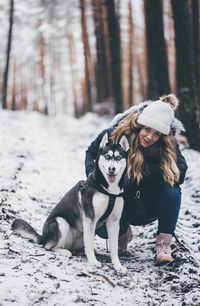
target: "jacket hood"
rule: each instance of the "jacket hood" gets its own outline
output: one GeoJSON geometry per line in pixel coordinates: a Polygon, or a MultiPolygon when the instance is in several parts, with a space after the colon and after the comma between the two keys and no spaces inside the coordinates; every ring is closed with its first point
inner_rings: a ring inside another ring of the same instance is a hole
{"type": "MultiPolygon", "coordinates": [[[[140,113],[148,106],[152,103],[155,102],[150,100],[149,100],[133,106],[122,113],[117,114],[113,119],[110,124],[110,127],[113,128],[119,125],[120,121],[128,115],[132,113],[140,113]]],[[[176,118],[175,117],[172,121],[171,128],[171,132],[174,137],[177,138],[181,133],[185,131],[185,129],[181,121],[176,118]]]]}

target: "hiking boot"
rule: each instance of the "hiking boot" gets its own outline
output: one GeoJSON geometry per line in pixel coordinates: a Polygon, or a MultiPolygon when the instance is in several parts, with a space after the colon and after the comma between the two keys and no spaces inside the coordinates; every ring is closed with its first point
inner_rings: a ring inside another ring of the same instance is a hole
{"type": "Polygon", "coordinates": [[[126,233],[120,236],[119,235],[118,244],[118,252],[121,253],[121,254],[126,252],[127,250],[128,243],[131,241],[133,236],[132,231],[130,225],[129,225],[126,233]]]}
{"type": "Polygon", "coordinates": [[[171,252],[172,235],[170,234],[160,233],[156,238],[156,251],[157,263],[159,264],[168,262],[172,261],[171,252]]]}

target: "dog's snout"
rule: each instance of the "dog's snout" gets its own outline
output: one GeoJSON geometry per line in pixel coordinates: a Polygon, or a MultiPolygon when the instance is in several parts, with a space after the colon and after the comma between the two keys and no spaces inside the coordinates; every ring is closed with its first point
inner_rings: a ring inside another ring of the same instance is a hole
{"type": "Polygon", "coordinates": [[[110,172],[115,172],[116,168],[113,166],[109,166],[109,168],[108,168],[110,172]]]}

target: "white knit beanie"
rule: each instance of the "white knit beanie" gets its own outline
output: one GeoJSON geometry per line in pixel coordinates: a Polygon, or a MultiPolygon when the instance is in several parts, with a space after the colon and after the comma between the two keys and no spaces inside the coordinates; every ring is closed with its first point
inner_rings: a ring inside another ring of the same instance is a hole
{"type": "Polygon", "coordinates": [[[139,116],[137,122],[142,125],[145,126],[149,127],[156,130],[165,135],[168,135],[170,132],[170,127],[172,122],[174,118],[174,112],[177,107],[179,102],[176,96],[172,94],[169,94],[169,95],[161,97],[160,99],[154,102],[153,102],[143,110],[143,111],[139,116]]]}

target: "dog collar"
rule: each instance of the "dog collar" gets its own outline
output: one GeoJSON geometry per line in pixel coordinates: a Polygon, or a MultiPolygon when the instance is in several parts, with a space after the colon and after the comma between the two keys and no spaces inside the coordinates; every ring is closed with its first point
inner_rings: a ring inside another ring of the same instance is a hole
{"type": "Polygon", "coordinates": [[[119,195],[112,194],[103,189],[102,187],[98,185],[94,178],[90,175],[87,180],[87,183],[95,189],[104,194],[108,195],[109,197],[109,201],[108,206],[105,212],[98,221],[99,222],[100,220],[100,222],[104,221],[108,218],[112,211],[115,204],[116,197],[120,197],[124,194],[123,193],[117,194],[119,195]]]}
{"type": "Polygon", "coordinates": [[[89,175],[88,179],[87,177],[87,182],[90,183],[88,184],[100,192],[106,195],[113,197],[121,197],[124,193],[122,192],[116,195],[117,194],[112,194],[108,192],[102,187],[98,184],[92,175],[89,175]]]}

